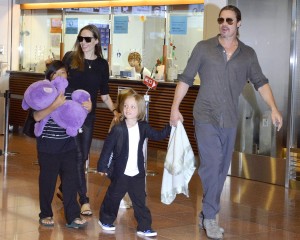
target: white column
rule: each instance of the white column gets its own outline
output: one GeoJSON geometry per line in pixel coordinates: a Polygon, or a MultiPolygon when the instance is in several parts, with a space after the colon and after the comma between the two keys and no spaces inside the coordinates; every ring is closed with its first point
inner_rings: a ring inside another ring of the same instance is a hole
{"type": "Polygon", "coordinates": [[[221,8],[227,5],[227,0],[205,0],[204,3],[204,24],[203,39],[207,39],[216,36],[219,32],[218,28],[217,19],[218,15],[221,8]]]}
{"type": "MultiPolygon", "coordinates": [[[[0,77],[4,74],[6,69],[7,69],[10,55],[10,47],[9,43],[10,39],[10,30],[11,32],[10,25],[10,1],[4,0],[0,0],[0,27],[1,31],[0,46],[0,77]]],[[[1,83],[0,88],[1,90],[1,86],[2,85],[1,83]]]]}

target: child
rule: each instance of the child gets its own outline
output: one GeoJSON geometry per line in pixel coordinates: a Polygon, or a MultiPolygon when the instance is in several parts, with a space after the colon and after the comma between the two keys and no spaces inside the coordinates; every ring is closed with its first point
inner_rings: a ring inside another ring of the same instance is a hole
{"type": "MultiPolygon", "coordinates": [[[[119,91],[117,98],[116,107],[115,109],[120,113],[121,111],[120,106],[124,104],[124,101],[128,96],[136,94],[136,92],[134,89],[130,88],[126,88],[119,91]]],[[[122,200],[121,200],[119,208],[131,208],[132,206],[132,202],[127,192],[122,200]]],[[[111,123],[109,130],[110,131],[112,127],[120,121],[120,118],[114,118],[111,123]]]]}
{"type": "Polygon", "coordinates": [[[155,130],[145,121],[143,121],[145,115],[146,107],[144,97],[138,94],[134,94],[126,97],[120,107],[122,116],[120,123],[113,127],[105,140],[97,167],[98,172],[102,175],[107,175],[111,180],[111,182],[101,206],[99,214],[99,224],[104,230],[113,231],[115,230],[114,222],[117,216],[120,202],[127,191],[133,203],[134,214],[138,224],[137,229],[137,234],[144,236],[156,236],[158,233],[151,229],[152,219],[151,214],[145,203],[146,192],[145,191],[145,179],[146,175],[144,161],[143,145],[146,138],[157,140],[161,140],[169,136],[171,129],[170,125],[168,125],[160,131],[155,130]],[[111,153],[113,153],[111,161],[110,160],[111,153]]]}
{"type": "MultiPolygon", "coordinates": [[[[121,113],[121,109],[120,106],[124,104],[124,100],[129,96],[130,96],[138,93],[133,89],[131,88],[126,88],[118,91],[117,100],[115,105],[115,109],[112,111],[118,111],[116,112],[121,113]]],[[[119,114],[118,117],[114,117],[111,123],[109,129],[109,133],[114,125],[119,123],[121,114],[120,116],[119,114]]]]}
{"type": "MultiPolygon", "coordinates": [[[[76,149],[75,138],[67,135],[65,129],[59,127],[50,117],[44,128],[42,135],[36,138],[37,142],[38,160],[40,168],[39,183],[39,187],[40,207],[41,211],[39,215],[40,219],[39,221],[41,225],[48,227],[54,226],[53,214],[51,206],[56,185],[57,177],[60,173],[64,195],[64,199],[63,203],[66,221],[67,222],[66,226],[70,228],[80,228],[86,226],[86,220],[80,218],[80,208],[77,199],[78,178],[77,169],[77,153],[76,149]]],[[[61,93],[51,105],[47,108],[33,113],[35,121],[39,121],[43,119],[58,107],[64,104],[67,98],[70,98],[71,93],[67,87],[65,94],[61,93]]],[[[45,73],[46,78],[52,80],[59,76],[59,77],[67,78],[67,72],[65,66],[61,61],[55,60],[48,67],[45,73]]]]}

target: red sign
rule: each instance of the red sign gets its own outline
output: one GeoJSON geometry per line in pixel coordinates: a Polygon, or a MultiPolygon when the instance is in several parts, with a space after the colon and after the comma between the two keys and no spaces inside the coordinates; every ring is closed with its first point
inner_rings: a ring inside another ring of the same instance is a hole
{"type": "Polygon", "coordinates": [[[152,89],[156,89],[156,88],[158,84],[158,82],[151,78],[147,76],[146,76],[143,81],[143,83],[147,86],[152,89]]]}

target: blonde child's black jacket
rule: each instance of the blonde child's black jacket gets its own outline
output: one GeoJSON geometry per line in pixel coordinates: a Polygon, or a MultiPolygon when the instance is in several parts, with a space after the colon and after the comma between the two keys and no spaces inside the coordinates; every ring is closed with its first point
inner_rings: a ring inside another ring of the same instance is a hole
{"type": "MultiPolygon", "coordinates": [[[[129,150],[129,140],[128,131],[125,120],[123,120],[118,124],[113,127],[105,140],[97,165],[98,172],[102,172],[107,173],[108,177],[112,178],[120,176],[124,174],[128,158],[129,150]]],[[[145,169],[143,149],[143,145],[146,138],[157,141],[165,138],[169,136],[171,130],[171,126],[167,125],[161,130],[156,130],[149,125],[147,121],[138,121],[140,137],[138,148],[138,165],[139,173],[136,177],[145,177],[145,169]]]]}

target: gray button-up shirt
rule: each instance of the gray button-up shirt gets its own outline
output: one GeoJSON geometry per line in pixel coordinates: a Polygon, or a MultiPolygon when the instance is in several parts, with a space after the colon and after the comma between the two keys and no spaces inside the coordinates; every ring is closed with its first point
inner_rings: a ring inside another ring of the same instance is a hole
{"type": "Polygon", "coordinates": [[[226,59],[226,53],[218,40],[218,36],[207,40],[201,41],[194,48],[183,74],[180,75],[179,80],[186,83],[192,87],[195,75],[198,72],[201,81],[199,91],[194,106],[194,119],[203,123],[207,123],[226,128],[236,127],[238,122],[238,99],[244,87],[248,80],[253,84],[256,90],[268,82],[268,80],[263,74],[256,55],[255,51],[250,47],[238,40],[238,47],[228,62],[226,59]]]}

